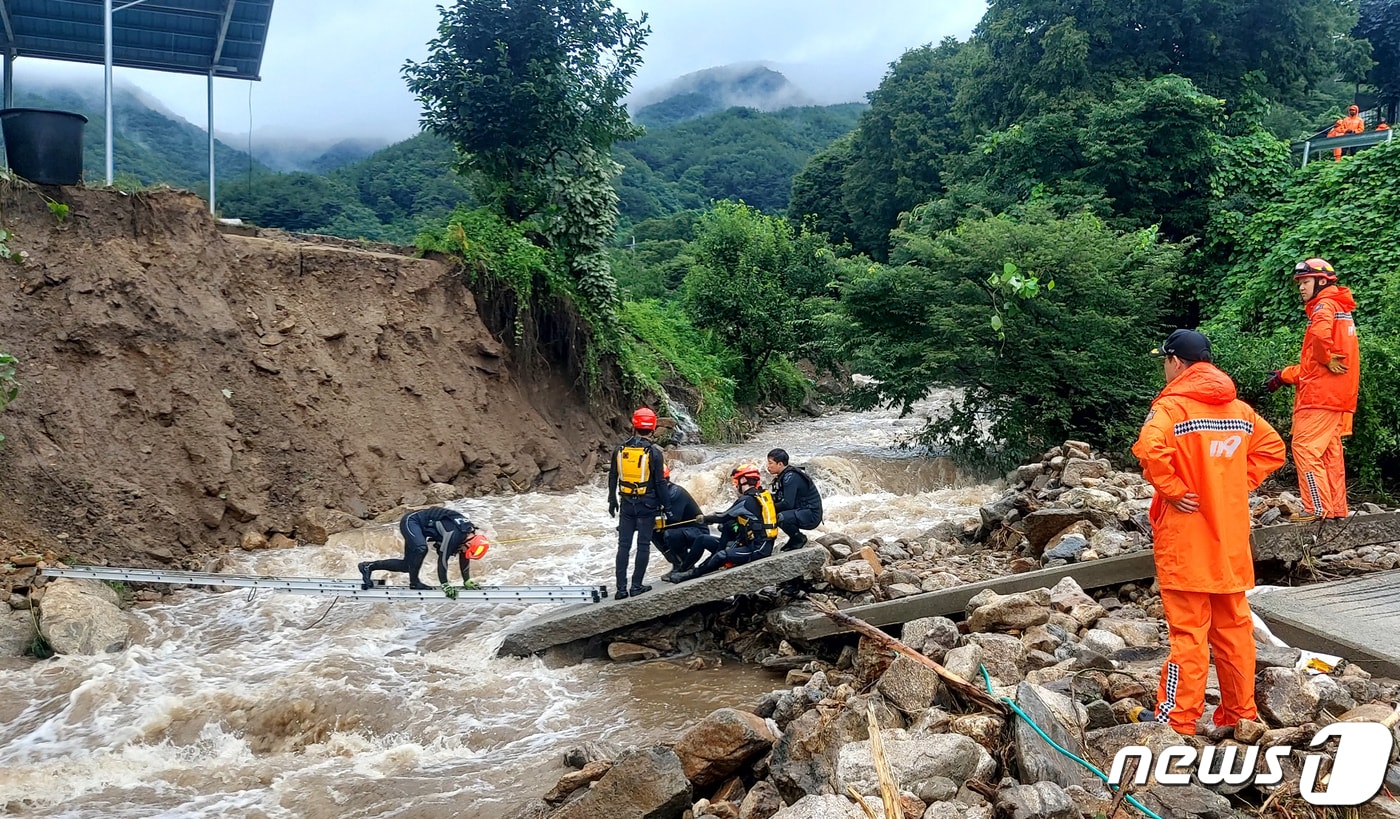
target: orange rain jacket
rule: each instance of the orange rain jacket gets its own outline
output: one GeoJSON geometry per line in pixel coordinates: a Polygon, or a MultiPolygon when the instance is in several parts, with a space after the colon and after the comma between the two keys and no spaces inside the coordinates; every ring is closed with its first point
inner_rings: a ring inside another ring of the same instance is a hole
{"type": "Polygon", "coordinates": [[[1306,306],[1309,324],[1302,346],[1299,364],[1290,366],[1281,371],[1281,379],[1286,383],[1297,385],[1294,410],[1322,409],[1346,412],[1356,412],[1361,364],[1358,339],[1353,317],[1356,304],[1348,288],[1333,285],[1321,290],[1306,306]],[[1333,354],[1340,354],[1348,372],[1334,375],[1325,366],[1333,354]]]}
{"type": "Polygon", "coordinates": [[[1210,363],[1196,363],[1158,394],[1132,450],[1142,464],[1144,477],[1156,488],[1150,509],[1157,576],[1162,589],[1217,594],[1241,592],[1254,587],[1254,569],[1250,541],[1249,493],[1285,462],[1285,446],[1279,434],[1248,405],[1236,399],[1236,387],[1228,376],[1210,363]],[[1180,512],[1169,503],[1191,492],[1199,496],[1200,509],[1192,513],[1180,512]]]}
{"type": "Polygon", "coordinates": [[[1363,118],[1358,115],[1352,115],[1336,121],[1333,128],[1327,134],[1328,137],[1335,137],[1350,134],[1359,134],[1365,132],[1365,122],[1363,118]]]}

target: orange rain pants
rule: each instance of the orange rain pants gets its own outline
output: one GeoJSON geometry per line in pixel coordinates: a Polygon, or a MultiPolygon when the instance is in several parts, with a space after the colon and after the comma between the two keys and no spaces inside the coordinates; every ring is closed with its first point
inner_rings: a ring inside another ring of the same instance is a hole
{"type": "Polygon", "coordinates": [[[1239,719],[1257,719],[1254,691],[1256,652],[1251,614],[1244,592],[1214,594],[1162,589],[1161,594],[1169,631],[1170,653],[1159,682],[1156,721],[1167,723],[1181,735],[1194,735],[1205,706],[1204,698],[1211,654],[1213,650],[1222,702],[1213,715],[1216,726],[1233,726],[1239,719]]]}
{"type": "Polygon", "coordinates": [[[1292,432],[1293,457],[1298,474],[1300,495],[1306,512],[1330,518],[1345,518],[1348,514],[1342,437],[1350,434],[1352,413],[1336,410],[1310,408],[1294,410],[1292,432]]]}

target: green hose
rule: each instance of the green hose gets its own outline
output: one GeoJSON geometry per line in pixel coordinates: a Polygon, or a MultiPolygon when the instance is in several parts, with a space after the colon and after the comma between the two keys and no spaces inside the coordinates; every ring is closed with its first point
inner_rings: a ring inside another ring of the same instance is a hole
{"type": "MultiPolygon", "coordinates": [[[[1001,697],[1002,702],[1007,705],[1048,743],[1057,751],[1076,762],[1090,771],[1112,789],[1109,777],[1092,764],[1062,747],[1057,743],[1019,707],[1017,703],[1008,697],[1001,697]]],[[[1132,795],[1127,795],[1126,800],[1152,819],[1163,819],[1159,815],[1150,810],[1132,795]]],[[[979,665],[989,694],[993,692],[990,676],[984,665],[979,665]]]]}

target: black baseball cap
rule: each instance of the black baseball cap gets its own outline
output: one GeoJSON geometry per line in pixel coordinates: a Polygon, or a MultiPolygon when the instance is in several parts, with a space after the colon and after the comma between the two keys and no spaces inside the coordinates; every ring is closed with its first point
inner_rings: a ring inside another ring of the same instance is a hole
{"type": "Polygon", "coordinates": [[[1186,329],[1179,329],[1172,332],[1163,344],[1152,350],[1150,354],[1155,357],[1165,357],[1172,356],[1191,363],[1212,361],[1210,344],[1207,338],[1199,332],[1186,329]]]}

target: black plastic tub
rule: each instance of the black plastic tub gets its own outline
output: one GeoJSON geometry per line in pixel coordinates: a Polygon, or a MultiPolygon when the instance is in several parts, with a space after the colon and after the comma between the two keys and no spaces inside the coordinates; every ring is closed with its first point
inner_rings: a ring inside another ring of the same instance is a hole
{"type": "Polygon", "coordinates": [[[77,185],[81,179],[83,166],[83,131],[88,118],[80,114],[63,111],[27,108],[0,109],[0,127],[3,131],[7,160],[10,168],[15,174],[36,184],[49,185],[77,185]]]}

